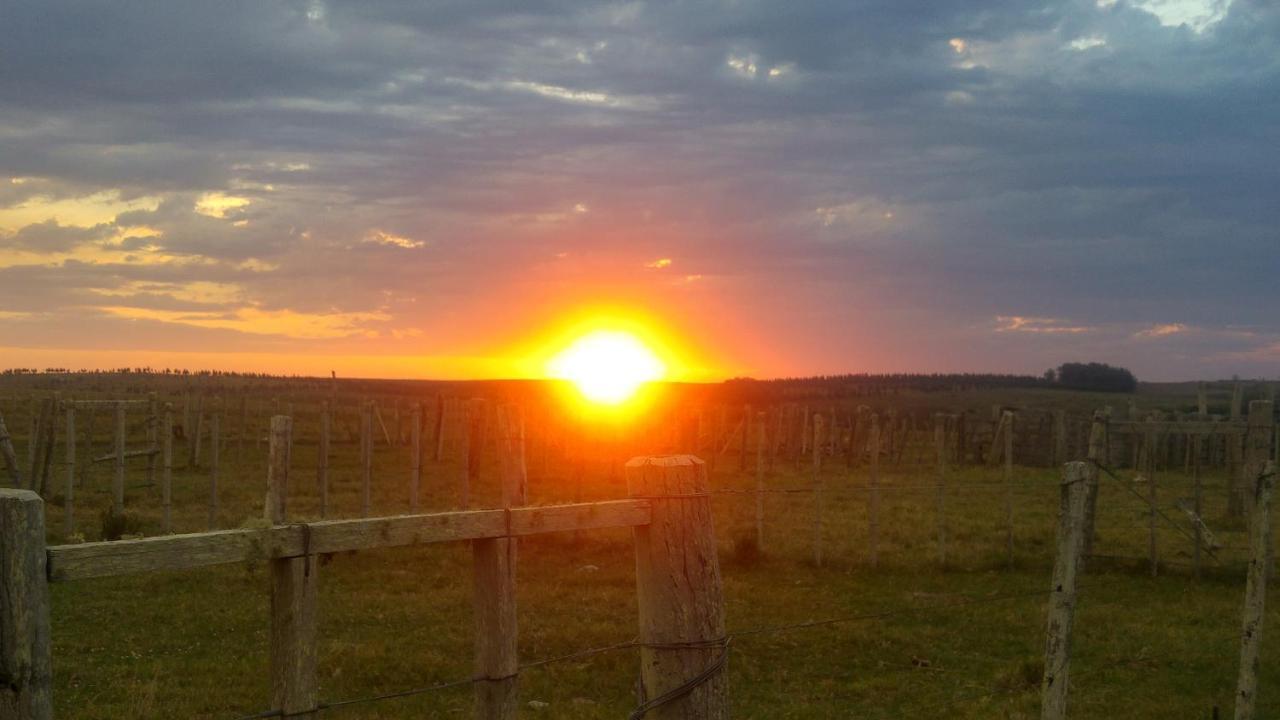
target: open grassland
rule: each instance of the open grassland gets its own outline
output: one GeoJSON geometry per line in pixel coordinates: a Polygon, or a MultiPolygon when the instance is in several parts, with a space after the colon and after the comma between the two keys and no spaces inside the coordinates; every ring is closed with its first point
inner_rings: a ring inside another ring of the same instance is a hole
{"type": "MultiPolygon", "coordinates": [[[[944,497],[948,562],[940,564],[937,470],[908,453],[904,465],[882,467],[880,563],[872,569],[867,555],[868,470],[831,457],[822,470],[825,565],[811,563],[815,497],[806,492],[768,494],[764,551],[755,552],[755,496],[741,492],[714,497],[730,632],[840,617],[848,622],[736,637],[728,668],[735,717],[742,718],[911,717],[1036,718],[1058,492],[1056,470],[1017,467],[1011,489],[994,467],[951,468],[944,497]],[[1005,553],[1005,491],[1013,492],[1015,553],[1011,567],[1005,553]]],[[[1219,469],[1204,477],[1205,517],[1224,546],[1193,579],[1189,540],[1163,520],[1159,522],[1160,576],[1152,578],[1146,566],[1148,507],[1119,483],[1102,479],[1096,554],[1137,559],[1093,559],[1086,566],[1076,623],[1071,707],[1074,718],[1209,718],[1215,704],[1228,713],[1235,681],[1246,540],[1241,526],[1225,520],[1225,479],[1219,469]]],[[[236,566],[53,584],[55,711],[60,718],[233,718],[269,708],[267,580],[262,561],[250,557],[236,566]]],[[[321,563],[320,696],[328,702],[392,693],[471,675],[471,549],[460,544],[340,554],[321,563]]],[[[525,662],[630,640],[636,635],[634,564],[628,530],[522,539],[519,572],[520,653],[525,662]]],[[[527,670],[521,674],[521,699],[546,704],[524,710],[525,717],[618,718],[634,707],[635,650],[623,650],[527,670]]],[[[644,447],[596,444],[586,457],[530,448],[530,497],[538,504],[625,496],[621,462],[644,447]]],[[[239,455],[229,446],[222,457],[219,525],[231,528],[260,518],[265,484],[265,452],[250,438],[239,455]]],[[[323,715],[336,718],[466,717],[472,692],[465,686],[418,696],[336,708],[323,715]]],[[[291,520],[318,518],[314,419],[299,415],[289,499],[291,520]]],[[[408,512],[409,449],[377,442],[373,515],[408,512]]],[[[180,454],[174,476],[174,526],[181,533],[207,529],[208,471],[185,468],[180,454]]],[[[334,442],[331,464],[330,517],[358,516],[361,490],[355,444],[334,442]]],[[[423,512],[458,507],[460,448],[448,446],[441,461],[424,464],[423,512]]],[[[78,489],[77,523],[86,539],[96,539],[109,498],[110,464],[100,464],[78,489]]],[[[131,461],[128,506],[141,534],[159,533],[159,488],[145,483],[144,461],[131,461]]],[[[1280,713],[1280,642],[1263,641],[1260,711],[1264,717],[1280,713]]],[[[755,486],[754,467],[739,472],[737,456],[720,456],[713,465],[712,484],[718,490],[748,490],[755,486]]],[[[803,489],[813,480],[807,460],[780,460],[765,480],[771,489],[803,489]]],[[[1191,496],[1190,477],[1164,472],[1158,478],[1161,510],[1186,527],[1174,500],[1191,496]]],[[[497,461],[489,452],[472,495],[472,507],[495,506],[497,461]]],[[[50,542],[61,542],[62,509],[54,496],[48,507],[50,542]]]]}

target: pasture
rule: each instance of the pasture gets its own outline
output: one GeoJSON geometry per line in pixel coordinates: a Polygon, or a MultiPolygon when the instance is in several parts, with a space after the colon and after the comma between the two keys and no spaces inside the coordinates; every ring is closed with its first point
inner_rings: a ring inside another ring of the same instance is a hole
{"type": "MultiPolygon", "coordinates": [[[[865,458],[849,462],[839,450],[822,456],[815,471],[812,452],[780,453],[764,466],[763,544],[757,542],[757,454],[734,447],[731,428],[699,436],[697,452],[707,460],[731,647],[726,671],[733,715],[740,718],[912,717],[1037,718],[1061,474],[1055,466],[1014,465],[1010,481],[1001,465],[949,462],[941,478],[928,433],[913,436],[901,462],[879,462],[878,553],[873,567],[868,550],[870,467],[865,458]],[[822,565],[814,563],[815,481],[821,483],[822,565]],[[1013,502],[1013,555],[1007,555],[1007,498],[1013,502]]],[[[1244,521],[1228,512],[1228,469],[1207,463],[1200,473],[1204,519],[1220,546],[1194,574],[1191,524],[1176,504],[1195,493],[1183,463],[1168,463],[1159,470],[1158,574],[1149,573],[1150,512],[1142,473],[1126,468],[1099,480],[1097,539],[1082,572],[1071,677],[1070,718],[1212,717],[1233,707],[1249,544],[1244,521]]],[[[232,565],[51,584],[54,713],[61,718],[245,718],[270,708],[268,580],[264,558],[249,556],[232,565]]],[[[471,713],[471,683],[403,697],[339,704],[463,680],[473,675],[472,555],[465,543],[326,554],[320,564],[317,680],[326,718],[461,717],[471,713]]],[[[605,529],[520,538],[517,589],[519,661],[532,663],[625,643],[637,636],[636,570],[630,529],[605,529]]],[[[621,430],[560,419],[553,435],[536,426],[555,409],[524,407],[529,504],[537,505],[625,498],[623,463],[631,456],[683,449],[661,421],[621,430]]],[[[635,708],[636,650],[621,648],[522,669],[519,678],[522,717],[617,718],[635,708]]],[[[419,493],[421,513],[459,509],[463,476],[469,507],[499,507],[502,463],[493,433],[450,435],[435,457],[432,432],[424,432],[419,493]]],[[[254,422],[277,407],[266,386],[252,391],[261,400],[242,439],[225,427],[218,471],[218,527],[261,526],[268,451],[254,422]]],[[[383,404],[383,426],[373,434],[370,516],[407,514],[413,450],[383,404]]],[[[1088,412],[1118,398],[1046,391],[959,392],[877,397],[871,404],[952,411],[1000,403],[1088,412]]],[[[75,481],[75,537],[62,536],[61,474],[46,496],[49,544],[99,540],[111,502],[111,463],[97,463],[75,481]]],[[[298,397],[290,467],[289,522],[320,518],[318,405],[298,397]]],[[[328,517],[359,517],[363,511],[361,443],[336,430],[328,462],[328,517]]],[[[182,451],[172,468],[172,531],[203,532],[209,523],[210,466],[189,467],[182,451]]],[[[128,533],[149,536],[162,533],[161,487],[147,480],[146,458],[130,459],[126,489],[128,533]]],[[[1280,713],[1280,643],[1262,641],[1259,716],[1280,713]]],[[[1139,398],[1147,408],[1186,406],[1182,387],[1139,398]]],[[[16,439],[30,422],[20,402],[0,405],[16,439]]],[[[142,385],[76,392],[77,397],[139,397],[142,385]]],[[[131,424],[130,446],[145,441],[145,426],[131,424]]],[[[161,402],[183,403],[185,397],[161,386],[161,402]]]]}

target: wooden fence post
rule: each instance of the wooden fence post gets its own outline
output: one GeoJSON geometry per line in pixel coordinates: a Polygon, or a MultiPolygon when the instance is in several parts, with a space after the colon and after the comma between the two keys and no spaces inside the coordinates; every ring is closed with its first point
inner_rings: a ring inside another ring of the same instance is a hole
{"type": "Polygon", "coordinates": [[[1154,425],[1148,424],[1145,431],[1143,445],[1148,487],[1148,542],[1150,573],[1154,577],[1158,574],[1159,560],[1157,538],[1157,516],[1158,512],[1156,474],[1156,455],[1155,448],[1157,435],[1154,425]]]}
{"type": "Polygon", "coordinates": [[[331,412],[329,400],[322,401],[320,420],[320,435],[318,445],[317,474],[317,488],[319,500],[319,510],[321,518],[327,517],[328,501],[330,440],[331,428],[331,412]]]}
{"type": "MultiPolygon", "coordinates": [[[[515,538],[501,537],[473,541],[474,591],[474,611],[476,631],[475,660],[476,677],[483,678],[474,684],[475,717],[481,720],[507,720],[518,716],[518,641],[516,603],[517,542],[515,538]]],[[[501,498],[503,507],[508,509],[523,502],[527,479],[523,453],[523,438],[518,418],[499,409],[498,448],[502,455],[501,498]]]]}
{"type": "Polygon", "coordinates": [[[1014,563],[1015,544],[1014,539],[1014,501],[1013,456],[1014,424],[1015,418],[1013,412],[1007,410],[1002,412],[1001,420],[1003,448],[1003,468],[1005,491],[1006,543],[1007,566],[1012,567],[1014,563]]]}
{"type": "Polygon", "coordinates": [[[1053,582],[1050,597],[1041,699],[1041,720],[1065,720],[1068,696],[1072,635],[1080,554],[1083,545],[1084,531],[1083,515],[1087,501],[1088,487],[1087,482],[1088,468],[1085,462],[1072,462],[1064,465],[1061,484],[1057,552],[1053,573],[1053,582]]]}
{"type": "MultiPolygon", "coordinates": [[[[270,671],[273,707],[287,717],[314,718],[317,707],[316,663],[317,653],[317,562],[309,554],[299,557],[270,560],[271,600],[271,626],[270,671]]],[[[278,415],[271,418],[269,444],[268,487],[265,510],[267,520],[273,525],[283,525],[287,520],[287,501],[292,437],[292,418],[278,415]]]]}
{"type": "Polygon", "coordinates": [[[1099,469],[1098,465],[1107,462],[1107,415],[1102,410],[1094,413],[1088,440],[1087,457],[1090,461],[1089,474],[1086,481],[1089,486],[1088,501],[1086,505],[1084,521],[1084,535],[1082,555],[1086,557],[1092,553],[1096,532],[1096,525],[1099,469]]]}
{"type": "Polygon", "coordinates": [[[126,423],[125,406],[123,402],[117,401],[114,405],[115,415],[114,448],[113,503],[113,511],[116,515],[123,513],[125,505],[125,443],[126,423]]]}
{"type": "Polygon", "coordinates": [[[814,502],[813,531],[813,544],[814,562],[816,566],[821,567],[823,563],[823,481],[821,473],[822,455],[822,440],[824,428],[824,416],[820,413],[814,413],[813,418],[813,433],[811,450],[812,454],[812,483],[814,502]]]}
{"type": "Polygon", "coordinates": [[[767,424],[767,416],[764,411],[756,412],[757,437],[756,458],[756,505],[755,512],[757,549],[764,552],[765,494],[766,446],[768,441],[767,424]]]}
{"type": "Polygon", "coordinates": [[[641,708],[650,708],[645,720],[723,720],[729,716],[723,595],[705,464],[695,456],[636,457],[626,464],[629,495],[651,500],[651,523],[634,528],[641,665],[641,708]],[[688,692],[660,705],[656,700],[705,674],[707,678],[688,692]]]}
{"type": "Polygon", "coordinates": [[[1054,433],[1053,464],[1058,465],[1067,462],[1067,432],[1065,410],[1058,409],[1053,411],[1053,429],[1054,433]]]}
{"type": "Polygon", "coordinates": [[[1248,410],[1246,432],[1243,443],[1242,479],[1241,489],[1245,494],[1245,510],[1251,514],[1254,495],[1254,481],[1262,472],[1271,455],[1271,446],[1274,420],[1273,415],[1273,404],[1266,400],[1254,400],[1249,403],[1248,410]]]}
{"type": "Polygon", "coordinates": [[[76,453],[76,435],[75,406],[74,402],[69,402],[66,408],[66,438],[65,445],[66,483],[64,493],[64,525],[63,530],[65,542],[70,542],[70,537],[74,534],[75,524],[74,504],[76,453]]]}
{"type": "Polygon", "coordinates": [[[879,467],[881,436],[881,429],[878,414],[872,414],[870,418],[870,427],[868,439],[869,467],[869,499],[868,514],[869,548],[870,562],[873,568],[878,566],[879,534],[879,507],[880,503],[879,486],[879,467]]]}
{"type": "Polygon", "coordinates": [[[221,417],[220,408],[216,407],[210,418],[210,446],[209,451],[210,473],[208,520],[208,529],[212,531],[218,528],[219,502],[220,444],[220,433],[221,417]]]}
{"type": "MultiPolygon", "coordinates": [[[[149,391],[148,396],[146,427],[146,442],[148,449],[153,451],[158,449],[159,416],[157,394],[149,391]]],[[[147,457],[147,468],[146,481],[149,486],[154,486],[156,482],[156,473],[158,461],[158,454],[152,451],[147,457]]]]}
{"type": "Polygon", "coordinates": [[[1271,501],[1275,478],[1275,464],[1267,463],[1259,475],[1254,478],[1252,512],[1250,518],[1250,535],[1251,557],[1249,564],[1242,624],[1241,650],[1234,716],[1236,720],[1253,720],[1256,716],[1257,692],[1260,642],[1265,610],[1265,592],[1271,569],[1271,539],[1270,516],[1271,501]]]}
{"type": "Polygon", "coordinates": [[[372,401],[365,400],[362,405],[361,418],[361,431],[360,460],[362,479],[362,517],[369,517],[371,510],[371,492],[374,438],[373,440],[373,418],[372,401]]]}
{"type": "Polygon", "coordinates": [[[10,433],[4,422],[3,416],[0,414],[0,452],[3,456],[10,480],[14,487],[22,487],[21,473],[10,433]]]}
{"type": "Polygon", "coordinates": [[[415,401],[410,414],[411,453],[410,500],[410,513],[417,513],[419,508],[419,502],[421,478],[421,440],[422,408],[421,403],[415,401]]]}
{"type": "Polygon", "coordinates": [[[942,413],[936,413],[935,418],[934,438],[937,461],[936,507],[937,511],[937,532],[939,559],[940,564],[945,566],[947,562],[947,541],[945,484],[947,471],[947,417],[942,413]]]}
{"type": "Polygon", "coordinates": [[[163,421],[161,428],[162,468],[162,530],[166,533],[172,532],[171,506],[172,502],[173,439],[174,410],[171,403],[165,403],[163,421]]]}
{"type": "Polygon", "coordinates": [[[44,503],[36,493],[21,489],[0,489],[0,718],[7,720],[49,720],[52,716],[51,683],[51,647],[48,582],[46,574],[44,503]]]}
{"type": "Polygon", "coordinates": [[[192,468],[199,468],[200,464],[201,446],[204,418],[204,394],[198,395],[194,418],[194,430],[191,431],[190,442],[190,450],[188,462],[188,466],[192,468]]]}

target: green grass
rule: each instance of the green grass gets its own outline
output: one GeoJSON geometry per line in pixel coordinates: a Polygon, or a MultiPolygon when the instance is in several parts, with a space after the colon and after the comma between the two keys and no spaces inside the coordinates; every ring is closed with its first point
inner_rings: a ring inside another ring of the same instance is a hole
{"type": "MultiPolygon", "coordinates": [[[[955,468],[947,475],[947,566],[938,563],[936,477],[931,466],[885,467],[879,568],[867,564],[867,473],[834,460],[824,471],[824,567],[811,564],[813,498],[806,494],[769,494],[764,553],[758,558],[743,550],[754,532],[754,497],[744,494],[714,497],[730,631],[843,616],[894,613],[882,618],[737,638],[728,667],[735,718],[915,717],[1036,718],[1058,491],[1054,470],[1017,467],[1014,489],[1016,554],[1011,568],[1005,556],[1004,492],[999,469],[955,468]]],[[[267,709],[267,582],[261,562],[52,585],[56,715],[61,718],[230,718],[267,709]]],[[[1190,543],[1162,522],[1157,533],[1164,565],[1155,579],[1146,571],[1146,505],[1112,481],[1101,485],[1098,553],[1138,559],[1089,561],[1076,621],[1071,706],[1072,718],[1209,718],[1214,704],[1229,714],[1236,670],[1246,540],[1242,528],[1225,520],[1224,480],[1219,471],[1205,478],[1206,519],[1227,547],[1197,580],[1190,575],[1190,543]]],[[[336,555],[321,565],[320,691],[323,701],[335,701],[398,691],[470,676],[472,640],[470,550],[459,544],[336,555]]],[[[630,531],[615,530],[521,540],[518,590],[521,659],[529,661],[632,639],[637,629],[630,531]]],[[[635,651],[627,650],[525,671],[520,679],[522,700],[549,703],[524,717],[618,718],[634,707],[635,651]]],[[[535,447],[529,452],[533,503],[624,496],[620,462],[645,447],[597,446],[585,461],[535,447]]],[[[260,517],[265,482],[265,454],[250,441],[238,459],[233,446],[224,454],[220,525],[229,528],[260,517]]],[[[465,688],[329,711],[334,718],[462,717],[470,713],[471,692],[465,688]]],[[[408,449],[377,444],[374,515],[407,512],[408,449]]],[[[314,419],[302,416],[288,502],[291,519],[316,518],[314,419]]],[[[207,473],[183,468],[174,474],[174,529],[187,532],[206,529],[207,473]]],[[[354,444],[335,444],[331,471],[333,516],[358,515],[360,487],[354,444]]],[[[96,539],[111,480],[108,466],[98,465],[78,488],[77,522],[86,539],[96,539]]],[[[457,507],[457,447],[425,467],[423,510],[457,507]]],[[[159,533],[159,487],[145,486],[144,463],[131,464],[128,505],[146,535],[159,533]]],[[[1269,641],[1280,628],[1270,621],[1263,643],[1261,698],[1263,717],[1280,713],[1280,641],[1269,641]]],[[[736,472],[736,458],[720,457],[711,479],[717,489],[753,488],[754,474],[736,472]]],[[[1190,495],[1190,479],[1170,472],[1159,476],[1160,506],[1181,522],[1172,500],[1190,495]]],[[[811,474],[788,460],[766,479],[774,488],[804,486],[811,474]]],[[[496,459],[487,457],[472,505],[491,506],[495,500],[496,459]]],[[[49,507],[50,542],[61,542],[61,508],[56,498],[49,507]]]]}

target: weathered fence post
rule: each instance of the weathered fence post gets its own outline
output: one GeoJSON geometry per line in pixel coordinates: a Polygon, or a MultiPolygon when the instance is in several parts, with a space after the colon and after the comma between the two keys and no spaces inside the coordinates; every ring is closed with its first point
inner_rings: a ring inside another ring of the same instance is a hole
{"type": "Polygon", "coordinates": [[[1271,501],[1275,478],[1275,464],[1267,463],[1253,481],[1253,499],[1250,520],[1250,536],[1251,558],[1249,563],[1242,626],[1241,650],[1234,716],[1236,720],[1253,720],[1256,715],[1259,656],[1261,634],[1264,620],[1266,587],[1271,570],[1271,538],[1270,515],[1271,501]]]}
{"type": "Polygon", "coordinates": [[[879,544],[879,508],[880,504],[879,483],[879,466],[881,443],[881,428],[878,414],[872,414],[870,418],[870,426],[867,444],[869,456],[869,499],[868,514],[869,552],[870,562],[873,567],[878,566],[879,544]]]}
{"type": "Polygon", "coordinates": [[[113,512],[119,514],[124,511],[125,503],[125,442],[126,426],[125,403],[118,401],[114,404],[115,416],[114,449],[113,504],[113,512]]]}
{"type": "Polygon", "coordinates": [[[44,503],[36,493],[21,489],[0,489],[0,717],[4,720],[49,720],[52,716],[51,685],[51,650],[48,581],[46,575],[44,503]]]}
{"type": "MultiPolygon", "coordinates": [[[[476,630],[475,663],[476,676],[483,679],[474,684],[475,716],[480,720],[507,720],[518,715],[518,643],[516,599],[517,540],[510,537],[473,540],[474,592],[474,613],[476,630]]],[[[508,509],[523,502],[527,483],[522,434],[516,417],[504,418],[499,407],[499,424],[498,445],[502,458],[501,494],[503,507],[508,509]]]]}
{"type": "Polygon", "coordinates": [[[1072,635],[1080,554],[1083,545],[1084,529],[1083,517],[1088,495],[1088,466],[1083,461],[1064,464],[1061,487],[1057,549],[1050,597],[1041,699],[1041,720],[1065,720],[1069,687],[1069,676],[1072,635]]]}
{"type": "Polygon", "coordinates": [[[1053,411],[1053,434],[1054,438],[1053,455],[1053,461],[1055,465],[1067,462],[1067,431],[1065,410],[1058,409],[1053,411]]]}
{"type": "Polygon", "coordinates": [[[172,531],[171,513],[172,495],[173,441],[173,429],[174,411],[171,403],[166,403],[164,407],[163,423],[161,427],[162,469],[162,531],[168,533],[172,531]]]}
{"type": "Polygon", "coordinates": [[[194,418],[194,428],[191,432],[190,438],[188,466],[192,468],[199,468],[200,464],[201,446],[203,430],[204,414],[204,394],[198,395],[194,418]]]}
{"type": "Polygon", "coordinates": [[[813,530],[813,552],[815,565],[821,567],[823,563],[823,482],[821,473],[822,455],[822,439],[824,427],[824,418],[821,413],[815,413],[813,417],[812,458],[812,484],[814,503],[813,530]]]}
{"type": "Polygon", "coordinates": [[[410,500],[410,513],[417,513],[419,508],[419,502],[421,478],[421,440],[422,408],[421,403],[415,401],[410,414],[411,453],[410,500]]]}
{"type": "Polygon", "coordinates": [[[625,465],[630,496],[648,499],[652,505],[651,523],[634,528],[641,653],[641,709],[648,709],[645,720],[722,720],[729,716],[724,609],[721,580],[705,464],[698,457],[686,456],[636,457],[625,465]],[[706,678],[686,693],[662,700],[700,677],[706,678]]]}
{"type": "Polygon", "coordinates": [[[64,493],[64,541],[70,542],[69,538],[74,534],[75,523],[74,504],[76,453],[76,435],[75,406],[74,402],[68,402],[66,409],[66,438],[65,445],[66,483],[64,493]]]}
{"type": "Polygon", "coordinates": [[[329,466],[331,423],[331,413],[329,400],[324,400],[322,404],[320,414],[320,435],[318,445],[317,472],[317,487],[319,502],[319,510],[321,518],[327,518],[329,481],[329,466]]]}
{"type": "MultiPolygon", "coordinates": [[[[270,564],[271,594],[271,634],[270,667],[273,707],[287,717],[312,718],[317,708],[316,660],[317,656],[317,573],[319,565],[309,553],[301,557],[271,559],[270,564]]],[[[274,525],[283,525],[287,520],[287,494],[292,438],[292,418],[278,415],[271,418],[269,444],[268,489],[266,500],[266,519],[274,525]]]]}

